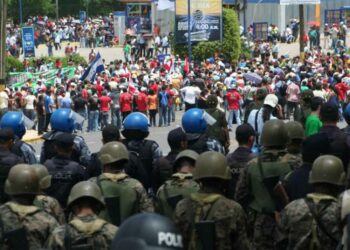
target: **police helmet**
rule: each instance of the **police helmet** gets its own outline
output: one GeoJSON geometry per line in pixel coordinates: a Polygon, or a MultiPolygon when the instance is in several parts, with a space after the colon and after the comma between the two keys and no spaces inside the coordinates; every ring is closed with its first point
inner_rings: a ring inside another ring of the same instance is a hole
{"type": "Polygon", "coordinates": [[[27,164],[17,164],[11,168],[5,183],[5,189],[4,187],[5,192],[9,195],[15,195],[34,194],[38,194],[40,188],[39,179],[33,167],[27,164]]]}
{"type": "Polygon", "coordinates": [[[205,178],[218,178],[220,179],[227,180],[231,179],[231,173],[226,159],[224,155],[220,153],[212,151],[208,151],[201,154],[199,156],[196,161],[195,168],[193,172],[193,176],[195,180],[199,180],[205,178]]]}
{"type": "Polygon", "coordinates": [[[39,179],[40,184],[40,188],[43,190],[49,188],[51,185],[51,175],[49,175],[49,173],[47,169],[44,165],[40,164],[34,164],[32,165],[31,165],[34,169],[39,179]]]}
{"type": "Polygon", "coordinates": [[[2,117],[0,123],[0,128],[11,128],[17,137],[22,138],[26,132],[26,129],[24,121],[24,116],[21,112],[15,111],[7,111],[2,117]]]}
{"type": "Polygon", "coordinates": [[[182,235],[172,221],[165,217],[154,213],[142,213],[133,216],[124,221],[118,231],[118,232],[113,240],[111,250],[128,250],[132,249],[143,250],[178,250],[183,249],[182,235]]]}
{"type": "Polygon", "coordinates": [[[204,133],[207,129],[207,123],[204,117],[204,111],[201,109],[195,108],[193,108],[188,110],[183,114],[182,121],[182,126],[186,133],[204,133]]]}
{"type": "Polygon", "coordinates": [[[50,121],[51,128],[54,130],[70,133],[72,133],[74,129],[74,121],[73,112],[71,109],[65,108],[61,108],[59,109],[58,109],[52,113],[50,121]]]}
{"type": "Polygon", "coordinates": [[[106,205],[102,195],[101,190],[98,186],[98,185],[93,182],[89,181],[82,181],[74,185],[70,192],[67,202],[67,206],[70,206],[72,203],[81,198],[86,197],[92,198],[98,202],[102,205],[106,205]]]}
{"type": "Polygon", "coordinates": [[[125,130],[138,130],[144,132],[148,132],[149,130],[149,122],[147,117],[143,113],[137,112],[133,112],[126,117],[123,123],[124,129],[125,130]]]}

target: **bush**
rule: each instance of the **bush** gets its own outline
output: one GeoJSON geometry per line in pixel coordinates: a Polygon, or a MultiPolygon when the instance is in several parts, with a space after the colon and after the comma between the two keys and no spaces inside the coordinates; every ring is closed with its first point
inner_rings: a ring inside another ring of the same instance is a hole
{"type": "Polygon", "coordinates": [[[18,59],[12,56],[7,56],[5,59],[5,72],[19,72],[24,71],[24,66],[22,62],[18,59]]]}
{"type": "MultiPolygon", "coordinates": [[[[216,53],[222,54],[226,59],[232,63],[236,63],[241,53],[241,44],[239,28],[239,23],[237,15],[235,11],[231,9],[223,8],[223,41],[202,42],[193,45],[193,58],[196,60],[203,60],[207,58],[211,57],[216,53]]],[[[187,45],[174,45],[174,52],[180,55],[187,55],[187,45]]]]}

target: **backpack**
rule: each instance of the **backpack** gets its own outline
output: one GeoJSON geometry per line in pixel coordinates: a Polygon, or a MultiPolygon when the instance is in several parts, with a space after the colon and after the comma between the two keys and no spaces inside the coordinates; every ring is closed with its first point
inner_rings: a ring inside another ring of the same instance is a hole
{"type": "Polygon", "coordinates": [[[168,94],[164,91],[163,91],[159,93],[161,96],[160,106],[163,107],[167,107],[168,105],[168,94]]]}
{"type": "Polygon", "coordinates": [[[99,217],[117,226],[118,226],[127,218],[134,214],[138,211],[137,207],[138,197],[136,191],[133,187],[133,185],[136,180],[130,178],[125,174],[120,174],[111,176],[113,179],[108,178],[105,173],[97,178],[97,183],[100,188],[104,198],[106,204],[106,208],[100,212],[99,217]],[[129,182],[130,183],[123,182],[127,177],[129,182]]]}
{"type": "Polygon", "coordinates": [[[158,191],[157,198],[156,206],[158,211],[157,212],[171,219],[173,218],[173,213],[178,202],[183,199],[190,197],[191,194],[199,190],[199,186],[193,179],[192,174],[177,174],[179,173],[173,175],[173,179],[165,182],[162,189],[158,191]],[[186,185],[182,184],[187,181],[186,185]]]}

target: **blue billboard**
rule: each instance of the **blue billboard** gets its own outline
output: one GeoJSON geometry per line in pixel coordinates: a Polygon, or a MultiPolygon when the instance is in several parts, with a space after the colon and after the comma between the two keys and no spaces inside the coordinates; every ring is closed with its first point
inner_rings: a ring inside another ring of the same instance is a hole
{"type": "Polygon", "coordinates": [[[34,57],[35,55],[35,50],[34,35],[34,31],[33,27],[23,27],[22,30],[22,44],[24,55],[24,57],[34,57]]]}

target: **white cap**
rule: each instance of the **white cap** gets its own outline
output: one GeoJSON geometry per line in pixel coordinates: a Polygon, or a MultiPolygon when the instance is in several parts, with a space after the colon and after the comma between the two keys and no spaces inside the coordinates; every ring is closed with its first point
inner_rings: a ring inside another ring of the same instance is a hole
{"type": "Polygon", "coordinates": [[[278,97],[276,95],[272,94],[268,94],[265,98],[264,101],[264,105],[268,105],[272,107],[273,108],[275,108],[277,106],[278,102],[278,97]]]}

